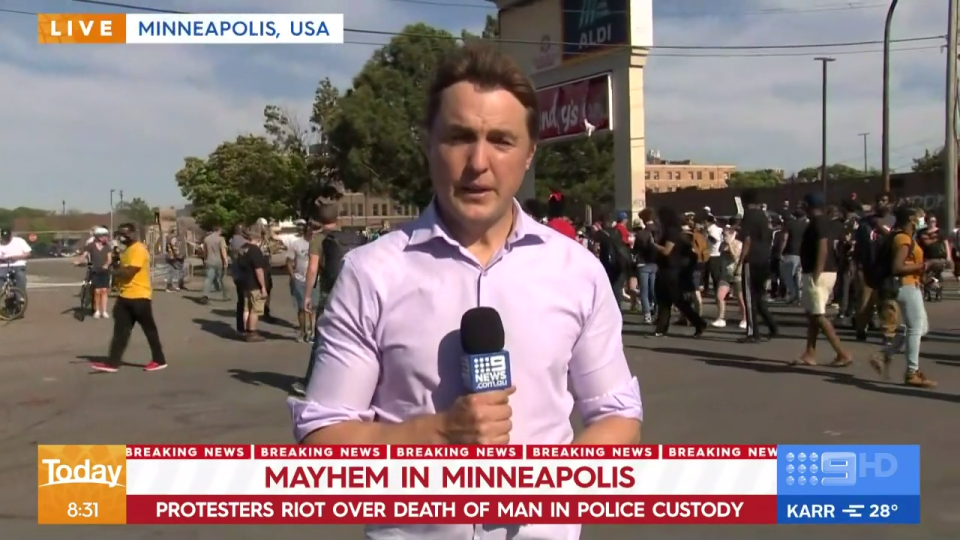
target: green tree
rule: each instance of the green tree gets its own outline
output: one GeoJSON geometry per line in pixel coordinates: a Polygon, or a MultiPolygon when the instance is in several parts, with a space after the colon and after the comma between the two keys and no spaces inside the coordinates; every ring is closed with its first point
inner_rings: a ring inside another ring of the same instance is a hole
{"type": "Polygon", "coordinates": [[[402,204],[425,206],[432,196],[426,159],[423,149],[425,132],[423,124],[426,110],[426,92],[434,70],[445,54],[458,45],[450,33],[424,24],[414,24],[406,27],[386,45],[375,52],[353,81],[353,85],[339,101],[338,120],[329,132],[329,145],[336,151],[335,162],[344,186],[351,190],[388,194],[402,204]]]}
{"type": "Polygon", "coordinates": [[[15,220],[25,218],[42,218],[56,214],[56,212],[40,209],[24,207],[19,207],[11,209],[0,208],[0,225],[5,226],[13,226],[15,220]]]}
{"type": "MultiPolygon", "coordinates": [[[[827,177],[828,181],[858,179],[877,174],[876,170],[869,170],[865,172],[861,169],[840,163],[827,165],[827,177]]],[[[812,166],[802,169],[796,173],[796,177],[806,182],[813,182],[820,181],[820,166],[812,166]]]]}
{"type": "Polygon", "coordinates": [[[136,197],[129,201],[123,201],[115,206],[115,221],[119,222],[130,221],[137,224],[138,226],[143,227],[148,224],[153,223],[155,214],[154,209],[150,206],[141,198],[136,197]]]}
{"type": "Polygon", "coordinates": [[[227,226],[240,222],[249,223],[258,218],[283,218],[289,215],[288,201],[291,170],[288,158],[278,150],[274,142],[264,137],[243,134],[234,141],[224,142],[205,160],[194,157],[186,157],[184,167],[174,175],[183,196],[193,204],[193,213],[200,226],[207,228],[215,224],[227,226]]]}
{"type": "Polygon", "coordinates": [[[736,171],[732,173],[727,181],[728,187],[737,189],[750,188],[775,187],[782,183],[782,176],[780,172],[770,169],[763,169],[751,171],[736,171]]]}
{"type": "Polygon", "coordinates": [[[466,30],[461,31],[461,38],[464,42],[473,39],[494,40],[499,38],[499,21],[494,15],[488,14],[485,20],[485,25],[480,36],[478,36],[466,30]]]}
{"type": "Polygon", "coordinates": [[[913,159],[913,164],[911,168],[913,172],[922,173],[941,173],[943,170],[943,161],[944,149],[942,148],[932,153],[929,149],[925,150],[924,155],[918,158],[913,159]]]}
{"type": "Polygon", "coordinates": [[[599,135],[594,137],[580,138],[539,147],[535,157],[538,199],[545,200],[551,191],[557,190],[562,192],[567,200],[567,207],[572,211],[587,204],[609,209],[613,203],[614,191],[614,145],[612,136],[599,135]]]}
{"type": "Polygon", "coordinates": [[[316,140],[310,152],[309,168],[315,181],[312,190],[305,194],[302,204],[306,208],[312,209],[318,198],[339,198],[341,194],[342,179],[337,159],[338,151],[332,145],[330,136],[340,118],[340,91],[332,83],[328,77],[320,81],[316,90],[310,119],[312,132],[316,140]]]}
{"type": "MultiPolygon", "coordinates": [[[[323,138],[317,125],[309,123],[305,125],[294,116],[280,107],[269,105],[264,110],[264,128],[268,136],[285,162],[286,173],[282,177],[287,182],[275,186],[282,203],[286,206],[285,217],[310,217],[318,197],[337,198],[341,195],[334,185],[335,179],[328,173],[322,145],[323,138]]],[[[324,107],[336,106],[337,92],[327,78],[319,84],[312,117],[316,117],[317,101],[324,107]]]]}

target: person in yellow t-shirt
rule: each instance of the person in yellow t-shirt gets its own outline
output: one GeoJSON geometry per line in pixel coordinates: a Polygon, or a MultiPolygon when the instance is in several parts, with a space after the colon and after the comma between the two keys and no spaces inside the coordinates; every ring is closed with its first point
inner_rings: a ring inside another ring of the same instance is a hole
{"type": "MultiPolygon", "coordinates": [[[[924,261],[922,249],[914,239],[918,229],[922,228],[923,210],[907,207],[900,207],[895,210],[896,224],[892,232],[890,255],[892,265],[891,272],[899,280],[899,288],[896,292],[896,298],[906,330],[903,342],[903,349],[907,365],[904,377],[904,383],[909,386],[928,388],[936,387],[936,383],[925,376],[919,367],[919,355],[922,336],[928,332],[928,319],[925,308],[921,285],[924,272],[930,265],[930,261],[924,261]]],[[[873,367],[885,375],[892,356],[900,346],[898,338],[879,355],[870,360],[873,367]]]]}
{"type": "Polygon", "coordinates": [[[167,367],[152,308],[152,288],[150,270],[150,253],[146,246],[139,241],[136,226],[130,222],[119,225],[115,236],[126,248],[120,258],[119,267],[114,270],[114,278],[120,294],[113,308],[114,328],[107,361],[91,364],[93,370],[112,373],[118,371],[135,325],[140,325],[148,342],[152,357],[150,362],[144,367],[145,371],[158,371],[167,367]]]}

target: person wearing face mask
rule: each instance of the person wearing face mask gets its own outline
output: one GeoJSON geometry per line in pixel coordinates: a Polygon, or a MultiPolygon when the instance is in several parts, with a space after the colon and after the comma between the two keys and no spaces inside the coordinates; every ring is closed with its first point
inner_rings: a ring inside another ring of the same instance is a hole
{"type": "Polygon", "coordinates": [[[134,325],[140,325],[148,342],[151,354],[151,361],[143,367],[144,371],[152,372],[162,370],[167,366],[152,308],[152,285],[150,273],[150,257],[149,250],[139,239],[136,227],[133,223],[124,223],[119,226],[116,232],[117,239],[126,247],[121,256],[119,268],[112,270],[120,293],[113,307],[114,328],[107,361],[91,363],[91,368],[96,371],[110,373],[117,372],[123,363],[123,355],[129,343],[134,325]]]}
{"type": "Polygon", "coordinates": [[[904,376],[904,385],[932,389],[937,383],[929,379],[920,371],[919,358],[921,339],[928,331],[929,326],[921,289],[924,272],[930,268],[932,261],[924,261],[922,248],[914,238],[923,221],[923,210],[903,206],[895,210],[895,225],[879,262],[883,268],[881,292],[884,298],[892,299],[899,305],[905,328],[904,334],[886,344],[881,352],[873,356],[870,361],[871,365],[879,374],[886,377],[893,355],[902,349],[906,358],[906,368],[904,376]]]}

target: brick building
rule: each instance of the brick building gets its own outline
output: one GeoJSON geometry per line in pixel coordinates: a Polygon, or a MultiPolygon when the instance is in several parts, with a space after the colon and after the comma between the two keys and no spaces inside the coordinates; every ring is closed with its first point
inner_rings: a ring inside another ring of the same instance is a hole
{"type": "Polygon", "coordinates": [[[727,181],[736,169],[733,165],[694,164],[689,160],[663,160],[658,151],[648,152],[645,176],[647,192],[660,193],[671,192],[686,188],[705,189],[727,188],[727,181]]]}

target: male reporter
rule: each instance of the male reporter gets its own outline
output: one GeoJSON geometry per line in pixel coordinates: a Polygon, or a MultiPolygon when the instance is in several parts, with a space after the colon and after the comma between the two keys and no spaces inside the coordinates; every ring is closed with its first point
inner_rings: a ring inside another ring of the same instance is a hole
{"type": "MultiPolygon", "coordinates": [[[[622,317],[600,261],[574,242],[525,215],[514,197],[533,158],[539,133],[538,103],[533,86],[515,63],[488,44],[470,44],[458,49],[439,68],[428,97],[426,148],[435,198],[417,220],[374,242],[349,252],[318,324],[318,346],[305,400],[290,399],[296,437],[305,444],[630,444],[639,442],[642,413],[639,385],[628,369],[622,346],[622,317]],[[511,389],[465,394],[461,370],[460,319],[466,311],[483,305],[498,310],[505,328],[505,349],[513,361],[511,389]],[[568,416],[576,405],[586,427],[576,438],[568,416]]],[[[416,538],[426,540],[507,539],[508,529],[489,525],[427,525],[412,527],[369,527],[368,539],[416,538]]],[[[578,525],[536,525],[508,531],[514,540],[580,538],[578,525]]]]}

